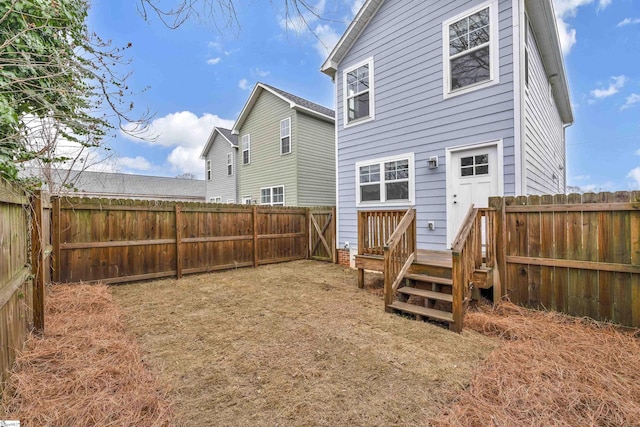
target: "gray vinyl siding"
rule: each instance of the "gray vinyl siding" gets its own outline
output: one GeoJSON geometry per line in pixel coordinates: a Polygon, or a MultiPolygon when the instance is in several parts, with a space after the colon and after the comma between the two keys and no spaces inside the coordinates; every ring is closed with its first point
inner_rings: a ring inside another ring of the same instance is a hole
{"type": "Polygon", "coordinates": [[[295,111],[291,109],[288,103],[267,91],[262,91],[248,116],[239,130],[238,139],[238,152],[237,169],[239,173],[239,198],[250,195],[259,205],[261,188],[285,185],[285,206],[298,206],[297,167],[298,143],[294,137],[297,127],[297,123],[295,111]],[[280,120],[291,117],[291,141],[292,153],[280,155],[280,120]],[[242,165],[242,136],[250,134],[251,145],[250,164],[242,165]]]}
{"type": "Polygon", "coordinates": [[[565,154],[563,125],[554,100],[549,91],[549,84],[531,27],[528,31],[529,84],[525,91],[525,156],[526,190],[527,194],[548,194],[565,193],[565,177],[564,168],[566,164],[565,154]]]}
{"type": "Polygon", "coordinates": [[[299,142],[298,147],[298,201],[300,206],[335,206],[335,190],[336,186],[335,177],[335,128],[333,123],[322,120],[297,112],[297,129],[296,138],[299,142]]]}
{"type": "Polygon", "coordinates": [[[213,197],[222,197],[222,203],[226,203],[227,199],[232,199],[236,202],[239,202],[237,195],[236,167],[234,165],[234,174],[228,177],[227,170],[227,154],[231,152],[235,164],[236,150],[225,138],[218,134],[216,134],[215,138],[205,158],[205,176],[206,198],[207,203],[213,197]],[[211,160],[211,180],[207,180],[207,160],[211,160]]]}
{"type": "Polygon", "coordinates": [[[415,156],[415,192],[417,215],[418,247],[428,249],[444,249],[446,245],[446,178],[445,151],[447,147],[469,145],[502,139],[503,146],[504,194],[515,194],[514,135],[514,110],[511,0],[500,0],[499,5],[499,84],[443,100],[443,55],[442,22],[484,2],[479,1],[443,0],[426,2],[421,0],[386,0],[342,61],[336,74],[338,143],[338,248],[348,241],[352,243],[357,241],[357,220],[355,163],[359,161],[413,152],[415,156]],[[372,57],[374,61],[375,120],[345,128],[343,124],[343,70],[372,57]],[[426,166],[429,156],[438,156],[440,166],[432,171],[426,166]],[[435,221],[436,229],[432,231],[427,230],[427,221],[435,221]]]}

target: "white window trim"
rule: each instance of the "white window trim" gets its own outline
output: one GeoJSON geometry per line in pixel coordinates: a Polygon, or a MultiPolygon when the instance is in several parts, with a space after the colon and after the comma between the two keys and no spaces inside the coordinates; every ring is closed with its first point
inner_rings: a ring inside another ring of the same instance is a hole
{"type": "Polygon", "coordinates": [[[291,118],[290,117],[284,119],[280,121],[280,155],[287,155],[292,153],[292,148],[291,127],[291,118]],[[282,149],[282,140],[286,137],[290,138],[289,139],[289,151],[287,152],[283,152],[282,149]],[[289,132],[288,135],[283,136],[282,133],[282,123],[284,122],[288,122],[288,128],[289,132]]]}
{"type": "Polygon", "coordinates": [[[252,197],[250,196],[242,196],[241,201],[242,199],[242,204],[251,204],[252,202],[252,197]],[[248,202],[250,203],[247,203],[248,202]]]}
{"type": "Polygon", "coordinates": [[[242,157],[241,162],[243,165],[247,165],[251,164],[251,139],[250,134],[247,134],[242,136],[241,141],[241,155],[242,157]],[[247,151],[248,153],[248,161],[246,164],[244,161],[244,152],[247,151]],[[248,148],[245,151],[244,146],[244,138],[247,137],[248,148]]]}
{"type": "Polygon", "coordinates": [[[443,49],[442,53],[443,61],[443,98],[445,99],[478,90],[499,83],[499,29],[498,0],[491,0],[457,15],[443,22],[442,27],[442,31],[443,49]],[[489,6],[490,32],[490,40],[489,44],[490,56],[490,76],[489,80],[470,85],[460,89],[450,90],[450,72],[449,45],[449,26],[454,23],[464,18],[474,14],[489,6]]]}
{"type": "Polygon", "coordinates": [[[227,199],[226,202],[228,204],[235,204],[235,200],[233,199],[227,199]]]}
{"type": "Polygon", "coordinates": [[[262,187],[260,190],[260,205],[268,206],[285,206],[286,200],[285,186],[283,185],[277,185],[273,186],[267,187],[262,187]],[[282,192],[283,198],[282,205],[279,204],[275,205],[273,202],[273,189],[276,188],[282,188],[282,192]],[[270,203],[262,203],[262,190],[269,190],[270,194],[270,203]]]}
{"type": "Polygon", "coordinates": [[[342,101],[343,115],[343,127],[347,128],[371,121],[375,119],[375,98],[374,75],[374,57],[369,58],[344,69],[342,77],[343,81],[342,101]],[[348,121],[347,94],[347,74],[355,69],[368,64],[369,66],[369,117],[355,120],[350,123],[348,121]]]}
{"type": "Polygon", "coordinates": [[[210,197],[209,201],[211,202],[209,203],[222,203],[222,197],[220,196],[213,196],[215,197],[210,197]]]}
{"type": "Polygon", "coordinates": [[[407,206],[415,204],[415,169],[414,152],[399,155],[381,158],[377,158],[358,162],[355,165],[355,184],[357,201],[356,206],[361,207],[390,206],[407,206]],[[390,162],[399,160],[408,160],[409,176],[409,200],[400,200],[386,201],[386,193],[384,174],[384,163],[390,162]],[[373,164],[380,164],[380,188],[381,199],[385,201],[361,201],[360,182],[360,175],[359,171],[362,166],[372,165],[373,164]]]}
{"type": "Polygon", "coordinates": [[[207,160],[206,165],[206,171],[207,181],[211,181],[212,179],[211,160],[207,160]]]}
{"type": "Polygon", "coordinates": [[[235,171],[234,170],[233,157],[233,153],[227,153],[227,176],[233,176],[235,171]],[[231,172],[229,175],[229,166],[231,166],[231,172]]]}

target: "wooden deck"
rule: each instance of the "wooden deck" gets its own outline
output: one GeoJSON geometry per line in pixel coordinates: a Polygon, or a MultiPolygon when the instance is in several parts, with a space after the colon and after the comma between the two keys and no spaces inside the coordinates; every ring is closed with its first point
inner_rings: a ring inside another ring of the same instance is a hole
{"type": "MultiPolygon", "coordinates": [[[[452,252],[447,250],[442,251],[432,250],[418,249],[417,254],[417,258],[414,264],[421,264],[444,268],[452,268],[452,252]]],[[[356,255],[356,267],[376,271],[383,272],[384,262],[384,257],[381,255],[356,255]]]]}

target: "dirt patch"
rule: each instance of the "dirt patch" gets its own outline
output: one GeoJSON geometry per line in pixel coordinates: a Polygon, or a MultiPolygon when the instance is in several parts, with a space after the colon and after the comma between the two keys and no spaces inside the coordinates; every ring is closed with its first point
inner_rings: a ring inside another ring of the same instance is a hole
{"type": "Polygon", "coordinates": [[[32,336],[27,340],[25,350],[18,356],[15,367],[3,394],[2,419],[20,419],[23,426],[171,426],[172,410],[151,373],[145,368],[139,347],[134,337],[126,332],[121,313],[106,286],[58,285],[48,289],[46,304],[46,327],[44,336],[32,336]]]}
{"type": "Polygon", "coordinates": [[[572,318],[561,314],[528,310],[505,302],[493,309],[467,314],[464,326],[488,335],[500,337],[505,341],[475,373],[470,388],[459,396],[454,403],[434,424],[440,426],[636,426],[640,425],[640,340],[638,336],[592,320],[572,318]]]}
{"type": "Polygon", "coordinates": [[[468,330],[459,335],[440,327],[384,313],[382,301],[375,293],[357,290],[356,271],[338,266],[309,261],[291,263],[187,277],[180,280],[166,280],[113,287],[114,296],[126,314],[131,329],[138,337],[149,363],[164,385],[171,386],[170,397],[176,413],[176,422],[186,425],[409,425],[424,424],[444,408],[451,399],[465,388],[473,371],[496,345],[496,340],[468,330]]]}

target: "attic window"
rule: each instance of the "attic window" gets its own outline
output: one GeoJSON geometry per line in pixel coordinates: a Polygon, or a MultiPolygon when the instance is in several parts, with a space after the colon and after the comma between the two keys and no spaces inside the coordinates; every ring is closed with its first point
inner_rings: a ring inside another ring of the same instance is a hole
{"type": "Polygon", "coordinates": [[[467,92],[492,83],[497,83],[498,44],[497,23],[497,3],[493,1],[446,21],[443,25],[444,55],[444,72],[445,96],[467,92]]]}
{"type": "Polygon", "coordinates": [[[245,165],[250,164],[250,134],[249,134],[242,136],[242,163],[245,165]]]}

